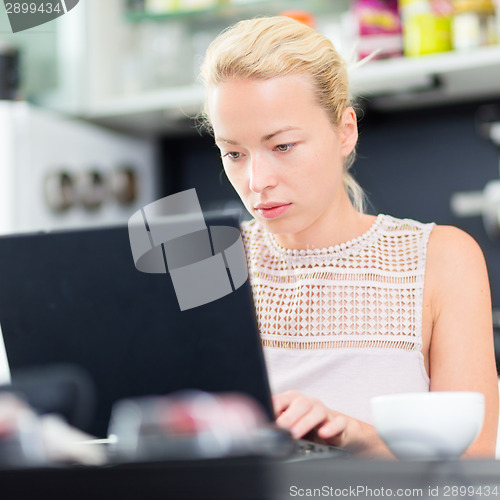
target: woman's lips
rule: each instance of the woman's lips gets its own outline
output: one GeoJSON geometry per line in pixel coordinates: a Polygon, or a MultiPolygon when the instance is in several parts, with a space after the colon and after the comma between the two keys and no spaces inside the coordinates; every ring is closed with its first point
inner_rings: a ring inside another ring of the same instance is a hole
{"type": "Polygon", "coordinates": [[[272,219],[280,216],[288,210],[292,203],[287,204],[283,204],[271,205],[269,204],[256,207],[256,209],[264,218],[268,219],[272,219]]]}

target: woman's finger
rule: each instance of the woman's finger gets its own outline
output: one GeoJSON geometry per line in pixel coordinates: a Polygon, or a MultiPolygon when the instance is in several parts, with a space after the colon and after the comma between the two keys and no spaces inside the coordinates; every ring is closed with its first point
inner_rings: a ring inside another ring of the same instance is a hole
{"type": "Polygon", "coordinates": [[[328,416],[326,408],[319,401],[312,404],[307,412],[300,418],[289,428],[294,438],[301,438],[316,428],[323,423],[324,423],[328,416]]]}
{"type": "Polygon", "coordinates": [[[295,391],[287,391],[277,395],[273,395],[272,399],[274,412],[277,417],[287,408],[288,408],[291,403],[298,398],[302,396],[301,394],[295,391]]]}
{"type": "Polygon", "coordinates": [[[283,411],[279,415],[276,420],[276,423],[280,426],[285,428],[290,429],[294,426],[299,419],[300,419],[310,411],[313,405],[312,400],[300,394],[299,394],[291,400],[283,411]]]}
{"type": "Polygon", "coordinates": [[[342,435],[346,429],[348,423],[346,417],[342,415],[334,415],[329,417],[325,423],[320,427],[318,428],[317,433],[319,437],[326,440],[330,440],[336,437],[338,442],[334,444],[340,444],[341,439],[342,435]]]}

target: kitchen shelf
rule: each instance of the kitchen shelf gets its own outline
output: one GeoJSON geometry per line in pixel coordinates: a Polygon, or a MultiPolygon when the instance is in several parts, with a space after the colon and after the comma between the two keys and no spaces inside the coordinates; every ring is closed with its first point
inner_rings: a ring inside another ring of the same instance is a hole
{"type": "MultiPolygon", "coordinates": [[[[354,96],[371,99],[385,108],[413,107],[494,97],[500,97],[500,46],[477,49],[465,52],[451,52],[429,55],[416,58],[401,58],[371,61],[351,72],[351,83],[354,96]]],[[[177,131],[185,132],[180,125],[182,121],[195,115],[201,108],[204,97],[204,90],[199,84],[147,92],[138,95],[119,97],[93,104],[84,117],[92,121],[116,128],[137,132],[156,133],[171,133],[177,131]]]]}
{"type": "Polygon", "coordinates": [[[125,13],[124,16],[125,20],[131,23],[136,23],[150,21],[162,21],[172,19],[184,18],[199,15],[219,13],[221,7],[209,7],[205,8],[202,8],[190,11],[176,11],[161,13],[153,13],[145,11],[144,12],[138,11],[130,11],[125,13]]]}
{"type": "Polygon", "coordinates": [[[174,133],[178,130],[185,132],[185,122],[194,117],[200,111],[204,98],[204,89],[201,85],[193,84],[179,87],[167,88],[163,90],[150,91],[143,94],[119,97],[104,101],[91,106],[82,118],[114,128],[148,134],[161,132],[174,133]]]}
{"type": "Polygon", "coordinates": [[[152,21],[165,21],[177,19],[194,19],[200,16],[235,17],[242,18],[265,14],[275,14],[285,10],[296,9],[305,9],[314,13],[331,12],[333,7],[324,0],[255,0],[248,2],[235,3],[227,2],[213,6],[185,11],[181,10],[162,13],[154,13],[146,11],[129,11],[124,13],[125,20],[131,23],[136,23],[152,21]]]}
{"type": "MultiPolygon", "coordinates": [[[[360,84],[360,91],[370,91],[373,87],[373,92],[383,92],[385,87],[392,87],[391,82],[397,83],[400,78],[404,80],[427,75],[447,74],[459,71],[472,71],[490,66],[500,65],[500,46],[490,46],[467,51],[453,51],[416,57],[405,57],[374,61],[360,68],[358,79],[355,72],[352,76],[355,82],[360,84]]],[[[500,85],[497,81],[497,86],[500,92],[500,85]]]]}
{"type": "Polygon", "coordinates": [[[124,16],[125,20],[131,23],[135,23],[151,21],[167,21],[171,19],[179,19],[194,18],[198,16],[213,15],[218,15],[216,16],[231,14],[237,10],[239,14],[242,8],[246,8],[258,6],[262,6],[269,3],[268,0],[258,0],[245,5],[245,3],[236,5],[226,4],[218,5],[202,8],[194,9],[187,11],[183,10],[160,13],[157,13],[145,11],[131,11],[125,12],[124,16]]]}

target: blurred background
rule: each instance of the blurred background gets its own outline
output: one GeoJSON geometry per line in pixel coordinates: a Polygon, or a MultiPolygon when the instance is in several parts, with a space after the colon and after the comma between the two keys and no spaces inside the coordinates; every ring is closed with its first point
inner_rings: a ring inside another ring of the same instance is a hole
{"type": "MultiPolygon", "coordinates": [[[[204,210],[242,207],[225,178],[212,138],[197,131],[194,117],[201,109],[204,91],[196,80],[200,62],[209,43],[222,29],[242,18],[285,13],[312,25],[329,37],[350,64],[353,94],[359,116],[360,138],[355,174],[370,198],[369,210],[441,224],[453,224],[473,234],[486,254],[491,276],[495,308],[500,308],[500,11],[499,0],[327,0],[293,1],[227,0],[81,0],[76,7],[55,21],[13,35],[3,4],[0,8],[0,229],[2,233],[124,222],[136,209],[162,196],[195,187],[204,210]],[[355,62],[371,54],[373,59],[356,68],[355,62]]],[[[500,313],[494,319],[500,326],[500,313]]]]}

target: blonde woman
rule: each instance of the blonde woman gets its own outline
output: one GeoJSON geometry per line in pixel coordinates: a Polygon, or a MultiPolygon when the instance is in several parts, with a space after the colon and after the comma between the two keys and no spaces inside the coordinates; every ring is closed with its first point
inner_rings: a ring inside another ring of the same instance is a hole
{"type": "Polygon", "coordinates": [[[284,16],[243,21],[223,32],[208,49],[201,73],[207,92],[205,114],[220,152],[227,176],[253,218],[242,226],[258,320],[272,387],[278,424],[290,430],[295,437],[312,437],[366,456],[391,456],[371,425],[370,397],[397,392],[455,390],[481,391],[487,400],[483,431],[467,452],[467,456],[494,456],[498,416],[498,391],[494,356],[489,283],[483,255],[475,241],[459,229],[363,213],[363,192],[349,173],[358,137],[356,116],[350,102],[346,65],[328,39],[311,28],[284,16]]]}

